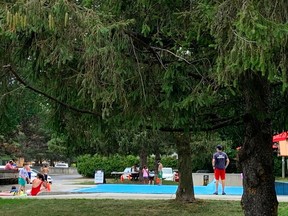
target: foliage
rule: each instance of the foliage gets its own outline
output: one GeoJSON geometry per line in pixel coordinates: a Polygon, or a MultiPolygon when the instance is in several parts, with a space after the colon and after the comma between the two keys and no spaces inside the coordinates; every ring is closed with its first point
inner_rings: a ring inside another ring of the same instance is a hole
{"type": "Polygon", "coordinates": [[[10,98],[9,102],[4,104],[9,107],[1,107],[3,108],[0,113],[6,117],[1,119],[1,125],[3,125],[0,130],[0,134],[3,134],[0,143],[1,148],[0,155],[3,154],[9,155],[11,158],[24,157],[26,160],[37,159],[41,154],[43,159],[43,154],[45,155],[47,151],[47,139],[49,138],[49,134],[48,130],[44,127],[45,123],[45,119],[43,109],[41,105],[45,100],[37,95],[33,94],[29,91],[16,89],[18,93],[14,93],[14,97],[10,97],[7,95],[2,95],[3,100],[8,97],[10,98]],[[21,103],[17,102],[21,99],[21,103]]]}
{"type": "MultiPolygon", "coordinates": [[[[65,103],[75,106],[79,105],[88,107],[93,110],[91,99],[95,100],[94,107],[97,99],[93,94],[91,98],[84,94],[81,99],[81,85],[86,85],[85,75],[83,75],[84,69],[89,73],[89,65],[93,66],[94,58],[99,58],[92,53],[96,51],[102,54],[103,59],[102,63],[106,63],[106,57],[114,57],[109,54],[109,50],[101,49],[102,38],[106,38],[107,34],[116,29],[125,26],[125,23],[120,23],[110,22],[112,18],[100,14],[65,1],[52,1],[48,4],[43,4],[39,2],[31,4],[27,2],[18,1],[13,4],[8,4],[5,12],[1,11],[5,21],[1,25],[1,41],[18,44],[6,49],[6,58],[1,59],[1,65],[10,64],[19,70],[19,74],[32,81],[35,85],[42,88],[47,94],[51,95],[65,103]],[[104,25],[101,20],[112,24],[104,25]],[[95,47],[90,46],[92,40],[95,47]],[[62,40],[58,37],[63,35],[62,40]],[[41,47],[37,46],[42,43],[41,47]]],[[[50,119],[54,119],[50,123],[51,128],[66,134],[69,138],[68,143],[75,148],[89,142],[97,143],[97,138],[95,134],[101,132],[101,123],[98,118],[102,116],[101,111],[98,117],[92,116],[78,116],[70,113],[65,109],[57,104],[49,103],[47,107],[50,119]],[[97,124],[86,124],[90,121],[94,121],[97,124]],[[75,125],[75,121],[80,123],[75,125]]],[[[11,76],[2,76],[8,72],[1,68],[1,77],[5,77],[8,82],[15,78],[11,76]]],[[[107,99],[106,94],[102,92],[105,101],[107,99]]],[[[104,113],[106,109],[103,104],[104,113]]],[[[4,93],[8,89],[3,89],[4,93]]],[[[2,85],[6,87],[10,85],[2,85]]]]}
{"type": "Polygon", "coordinates": [[[282,158],[274,155],[273,159],[274,161],[274,175],[277,176],[282,176],[282,158]]]}
{"type": "Polygon", "coordinates": [[[287,54],[285,45],[287,41],[286,34],[287,36],[288,26],[286,20],[287,9],[282,7],[283,1],[278,1],[278,5],[274,2],[264,1],[266,4],[251,0],[246,3],[233,1],[221,5],[218,13],[213,23],[213,34],[215,35],[220,53],[218,57],[218,75],[222,77],[221,81],[225,82],[232,79],[235,85],[238,79],[241,74],[248,70],[256,72],[261,72],[263,76],[267,76],[271,82],[282,80],[283,84],[283,89],[285,89],[287,84],[286,71],[286,56],[287,54]],[[278,14],[269,12],[276,9],[277,6],[278,14]],[[221,11],[226,11],[227,15],[224,17],[221,11]]]}
{"type": "MultiPolygon", "coordinates": [[[[1,60],[3,64],[11,64],[17,72],[20,77],[24,77],[26,82],[66,104],[79,108],[83,112],[91,115],[81,115],[71,112],[59,104],[49,101],[47,108],[49,127],[67,136],[67,145],[70,154],[96,152],[108,154],[118,150],[117,143],[110,139],[114,128],[128,129],[135,128],[135,131],[147,127],[153,130],[163,127],[171,131],[178,129],[185,131],[191,130],[191,122],[194,130],[203,126],[207,127],[212,123],[208,122],[206,116],[210,109],[205,110],[200,109],[217,101],[216,83],[204,77],[209,76],[211,65],[215,58],[215,50],[208,45],[214,40],[207,34],[208,30],[202,27],[206,26],[207,17],[200,24],[193,18],[202,18],[199,12],[192,16],[189,2],[178,1],[167,3],[162,2],[155,5],[151,2],[134,1],[128,4],[117,1],[108,1],[96,6],[90,1],[69,2],[60,0],[55,0],[45,4],[39,2],[32,4],[19,1],[9,5],[1,12],[5,21],[2,25],[1,41],[7,58],[1,60]],[[162,13],[169,14],[169,18],[163,20],[162,13]],[[80,3],[93,9],[81,8],[80,3]],[[138,11],[139,16],[135,17],[132,11],[138,11]],[[12,43],[16,45],[11,47],[5,46],[12,43]],[[147,19],[147,11],[151,15],[147,19]]],[[[4,78],[8,81],[15,78],[10,74],[4,78]]],[[[8,72],[2,69],[3,74],[8,72]]],[[[221,97],[227,97],[226,93],[221,97]]]]}
{"type": "MultiPolygon", "coordinates": [[[[124,156],[118,155],[118,154],[107,157],[96,154],[95,156],[87,155],[79,156],[77,160],[77,169],[79,173],[80,174],[87,177],[93,177],[95,173],[95,170],[102,170],[105,172],[106,176],[110,176],[111,172],[114,171],[121,172],[127,167],[131,167],[135,164],[139,164],[139,158],[136,156],[130,155],[124,156]]],[[[177,159],[170,157],[162,157],[160,162],[164,165],[162,166],[168,167],[177,168],[177,159]]],[[[149,157],[147,166],[150,170],[154,170],[155,158],[153,157],[149,157]]]]}
{"type": "Polygon", "coordinates": [[[96,170],[103,170],[108,177],[112,171],[122,171],[127,167],[132,167],[134,164],[139,162],[136,156],[131,156],[131,155],[126,157],[118,155],[116,155],[108,157],[97,155],[92,156],[90,155],[84,155],[77,158],[77,169],[79,173],[80,174],[87,177],[93,177],[95,173],[96,170]]]}
{"type": "Polygon", "coordinates": [[[66,138],[64,134],[60,135],[52,134],[51,138],[48,142],[47,144],[48,146],[48,150],[51,155],[49,160],[53,159],[53,161],[70,161],[71,157],[72,159],[71,155],[68,154],[67,146],[67,136],[66,138]]]}
{"type": "MultiPolygon", "coordinates": [[[[145,129],[187,133],[194,133],[216,129],[232,124],[240,124],[243,116],[247,114],[258,119],[271,119],[270,113],[265,112],[267,95],[256,89],[253,82],[255,77],[259,78],[260,87],[267,87],[263,83],[276,84],[283,82],[283,91],[286,87],[287,23],[287,11],[283,0],[279,0],[276,5],[273,1],[236,1],[211,1],[203,0],[195,2],[178,0],[153,2],[144,0],[134,1],[127,0],[91,1],[75,1],[53,0],[48,2],[38,1],[15,1],[11,4],[1,3],[0,17],[1,15],[0,39],[1,53],[5,57],[0,59],[1,65],[13,65],[0,70],[0,76],[3,83],[2,94],[9,92],[12,84],[19,82],[31,90],[33,85],[42,95],[50,96],[51,101],[47,104],[51,128],[66,136],[68,154],[99,152],[108,155],[119,149],[111,134],[117,129],[135,130],[134,139],[143,147],[146,143],[145,129]],[[249,104],[242,100],[244,91],[260,101],[251,99],[249,104]],[[244,110],[242,105],[253,109],[244,110]]],[[[261,155],[252,148],[256,146],[249,145],[247,150],[251,157],[261,155]]],[[[190,151],[183,150],[190,159],[190,151]]],[[[257,134],[267,131],[260,128],[257,134]]],[[[99,160],[95,160],[96,165],[102,165],[99,160]]],[[[253,169],[252,162],[246,167],[253,169]]],[[[228,137],[222,132],[223,137],[228,137]]]]}
{"type": "Polygon", "coordinates": [[[245,215],[263,214],[277,215],[278,210],[277,205],[278,203],[274,186],[272,149],[271,144],[272,133],[271,120],[273,115],[271,112],[271,89],[273,85],[282,85],[282,90],[286,90],[287,86],[287,31],[288,27],[287,22],[287,8],[283,7],[285,1],[281,0],[274,2],[264,0],[262,1],[249,0],[247,1],[223,1],[218,6],[216,2],[211,2],[206,4],[212,4],[216,3],[215,7],[216,11],[215,19],[211,22],[212,35],[215,37],[216,47],[218,51],[217,60],[217,66],[215,77],[226,86],[234,86],[237,95],[242,95],[244,100],[244,139],[243,146],[238,154],[239,162],[243,170],[243,174],[250,177],[243,180],[244,190],[242,201],[245,215]]]}
{"type": "MultiPolygon", "coordinates": [[[[170,167],[174,169],[177,169],[178,167],[178,163],[176,158],[175,157],[167,156],[166,157],[164,156],[162,157],[161,158],[161,163],[162,163],[164,167],[170,167]]],[[[152,164],[155,162],[153,161],[152,161],[153,163],[152,164]]],[[[151,162],[150,163],[151,165],[151,162]]]]}
{"type": "MultiPolygon", "coordinates": [[[[3,39],[10,40],[19,45],[6,54],[10,56],[9,63],[16,66],[19,73],[31,81],[51,95],[65,103],[78,107],[85,107],[93,113],[95,117],[81,117],[72,115],[57,105],[51,105],[51,116],[56,120],[55,124],[71,137],[72,146],[80,146],[80,140],[96,140],[95,134],[100,131],[105,132],[106,124],[111,128],[117,123],[135,127],[146,125],[155,128],[168,125],[174,127],[189,127],[191,118],[196,110],[206,104],[214,102],[216,96],[211,88],[204,87],[201,78],[210,65],[198,59],[204,57],[202,50],[192,46],[190,40],[194,41],[206,47],[208,55],[213,59],[212,50],[208,46],[210,42],[208,38],[199,37],[199,24],[195,29],[193,19],[186,18],[185,11],[189,6],[188,2],[176,1],[171,5],[166,3],[154,5],[148,2],[134,2],[127,5],[114,1],[102,2],[96,11],[84,9],[66,1],[52,1],[48,4],[44,5],[40,2],[34,5],[18,2],[8,8],[4,17],[6,22],[3,26],[3,39]],[[75,118],[81,126],[78,130],[78,137],[73,137],[75,128],[75,118]],[[185,58],[196,63],[188,67],[186,61],[178,61],[185,58]],[[21,20],[25,23],[12,23],[10,17],[21,20]],[[170,15],[169,19],[163,19],[160,14],[164,12],[170,15]],[[131,11],[139,10],[139,17],[132,16],[131,11]],[[109,7],[109,11],[120,16],[112,16],[104,11],[109,7]],[[195,73],[199,73],[199,69],[203,74],[194,80],[195,73]],[[86,122],[96,122],[87,129],[86,122]],[[178,23],[183,15],[185,19],[183,23],[178,23]],[[29,72],[24,70],[25,67],[33,68],[29,72]],[[148,10],[152,18],[146,19],[148,10]],[[169,54],[169,49],[179,55],[169,54]],[[183,14],[174,12],[180,10],[184,10],[183,14]],[[170,28],[180,24],[181,28],[170,28]],[[161,55],[161,61],[154,58],[161,55]],[[31,56],[30,61],[26,61],[27,56],[31,56]],[[126,122],[120,117],[124,114],[126,122]],[[160,62],[172,62],[165,65],[160,62]],[[189,37],[185,37],[189,29],[189,37]],[[159,45],[160,49],[152,48],[159,45]],[[24,55],[15,55],[19,52],[24,55]],[[174,44],[172,38],[176,40],[174,44]],[[36,44],[41,44],[41,48],[36,44]]],[[[79,2],[87,5],[87,1],[79,2]]]]}

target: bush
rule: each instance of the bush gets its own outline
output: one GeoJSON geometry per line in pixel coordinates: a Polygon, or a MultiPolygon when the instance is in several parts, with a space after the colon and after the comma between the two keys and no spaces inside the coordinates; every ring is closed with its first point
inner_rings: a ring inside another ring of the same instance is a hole
{"type": "Polygon", "coordinates": [[[92,161],[92,157],[89,155],[85,155],[78,157],[77,164],[77,169],[78,173],[86,177],[93,177],[94,173],[94,167],[92,161]]]}
{"type": "Polygon", "coordinates": [[[277,156],[274,156],[274,175],[277,176],[282,176],[282,158],[277,156]]]}
{"type": "Polygon", "coordinates": [[[87,155],[79,156],[77,162],[77,167],[78,173],[86,177],[94,177],[94,174],[96,170],[103,170],[106,176],[110,176],[112,171],[122,171],[127,167],[131,167],[134,163],[139,163],[139,158],[138,160],[136,156],[128,155],[130,156],[124,156],[116,155],[108,157],[104,156],[97,155],[93,155],[95,156],[87,155]]]}
{"type": "MultiPolygon", "coordinates": [[[[77,167],[78,173],[86,177],[94,177],[94,174],[96,170],[103,170],[106,176],[109,177],[111,176],[111,172],[116,171],[122,171],[127,167],[131,167],[135,164],[139,164],[140,162],[138,157],[132,155],[124,156],[117,155],[117,154],[109,157],[101,156],[97,154],[93,156],[89,155],[83,155],[78,157],[77,162],[77,167]]],[[[164,167],[168,167],[177,168],[177,159],[170,157],[164,157],[160,160],[164,167]]],[[[154,170],[154,165],[155,161],[154,158],[149,157],[147,167],[148,165],[149,170],[154,170]]]]}
{"type": "Polygon", "coordinates": [[[172,167],[173,169],[177,169],[178,167],[178,160],[172,157],[164,157],[162,158],[161,159],[161,163],[162,163],[164,167],[172,167]]]}

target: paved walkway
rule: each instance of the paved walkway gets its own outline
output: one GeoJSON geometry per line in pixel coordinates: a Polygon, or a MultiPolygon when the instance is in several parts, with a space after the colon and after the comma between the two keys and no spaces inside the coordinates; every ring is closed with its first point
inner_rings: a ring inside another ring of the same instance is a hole
{"type": "MultiPolygon", "coordinates": [[[[87,187],[91,187],[93,185],[87,185],[79,184],[87,181],[91,182],[91,179],[87,179],[77,176],[71,175],[64,179],[55,182],[56,176],[54,179],[52,186],[52,190],[50,193],[46,192],[38,196],[32,197],[29,196],[24,198],[35,199],[151,199],[149,200],[164,199],[166,200],[171,199],[175,199],[175,194],[171,195],[172,194],[139,194],[117,193],[71,193],[73,190],[87,187]]],[[[242,196],[220,195],[195,195],[196,199],[223,200],[231,200],[240,201],[242,196]]],[[[0,185],[0,191],[9,191],[12,185],[0,185]]],[[[278,202],[288,202],[288,196],[278,196],[278,202]]],[[[22,198],[24,197],[18,196],[4,196],[0,198],[22,198]]],[[[31,185],[27,185],[26,189],[31,189],[31,185]]]]}

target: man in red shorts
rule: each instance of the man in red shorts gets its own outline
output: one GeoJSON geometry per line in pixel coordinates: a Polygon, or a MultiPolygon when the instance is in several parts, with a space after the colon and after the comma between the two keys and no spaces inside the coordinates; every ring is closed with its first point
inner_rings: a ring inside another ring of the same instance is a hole
{"type": "Polygon", "coordinates": [[[222,195],[226,195],[225,190],[224,192],[225,184],[225,176],[226,172],[225,171],[230,162],[228,157],[226,153],[222,151],[223,149],[224,148],[220,145],[216,145],[218,146],[216,148],[217,152],[213,154],[212,164],[216,181],[216,190],[213,194],[218,195],[218,192],[219,178],[221,178],[222,188],[222,195]]]}

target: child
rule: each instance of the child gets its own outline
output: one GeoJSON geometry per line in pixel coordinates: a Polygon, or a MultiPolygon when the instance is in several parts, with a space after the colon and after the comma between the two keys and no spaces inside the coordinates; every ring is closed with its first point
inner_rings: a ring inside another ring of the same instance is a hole
{"type": "Polygon", "coordinates": [[[144,181],[144,184],[148,184],[149,180],[149,171],[146,165],[145,164],[142,170],[143,177],[144,181]]]}
{"type": "Polygon", "coordinates": [[[26,179],[29,179],[28,172],[27,173],[27,168],[28,164],[26,163],[22,164],[25,166],[21,169],[20,170],[19,172],[18,183],[20,185],[19,188],[18,192],[24,191],[22,192],[25,194],[26,179]]]}

